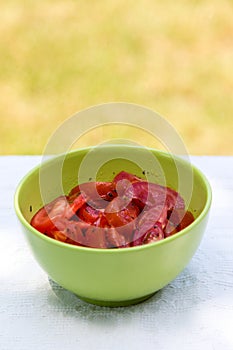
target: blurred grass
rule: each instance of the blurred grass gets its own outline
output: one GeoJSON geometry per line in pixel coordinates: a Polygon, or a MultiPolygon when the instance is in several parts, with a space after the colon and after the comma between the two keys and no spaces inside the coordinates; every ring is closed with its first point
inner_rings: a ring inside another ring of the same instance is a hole
{"type": "MultiPolygon", "coordinates": [[[[67,0],[50,0],[37,2],[33,0],[1,0],[0,5],[1,20],[0,28],[0,154],[34,154],[41,153],[49,137],[62,121],[79,110],[95,104],[111,101],[122,101],[140,104],[150,107],[169,120],[183,137],[190,153],[197,154],[233,154],[233,144],[232,140],[233,120],[233,2],[229,0],[182,0],[175,2],[168,0],[161,1],[104,0],[100,2],[67,0]]],[[[119,137],[119,132],[110,129],[106,131],[95,130],[83,137],[78,144],[83,146],[100,142],[102,137],[119,137]]],[[[139,135],[128,128],[120,131],[121,135],[138,140],[146,145],[151,145],[151,141],[145,134],[139,135]]]]}

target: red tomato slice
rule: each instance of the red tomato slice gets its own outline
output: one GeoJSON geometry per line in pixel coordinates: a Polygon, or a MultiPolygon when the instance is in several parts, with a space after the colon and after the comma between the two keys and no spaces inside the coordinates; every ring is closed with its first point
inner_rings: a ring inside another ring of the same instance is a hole
{"type": "Polygon", "coordinates": [[[107,228],[105,231],[105,235],[106,243],[108,248],[113,248],[126,247],[127,245],[127,243],[125,238],[123,234],[119,233],[115,228],[107,228]]]}
{"type": "Polygon", "coordinates": [[[124,171],[122,171],[116,175],[112,182],[116,187],[117,182],[121,181],[122,180],[127,180],[131,183],[137,182],[138,181],[142,181],[142,179],[138,177],[137,176],[124,171]]]}
{"type": "Polygon", "coordinates": [[[178,232],[186,227],[191,224],[194,220],[194,218],[191,212],[187,211],[186,213],[184,209],[176,209],[178,210],[173,209],[173,210],[169,215],[169,219],[166,226],[164,230],[164,233],[165,237],[171,236],[172,235],[178,232]]]}
{"type": "Polygon", "coordinates": [[[78,245],[83,246],[85,245],[85,237],[81,229],[82,226],[81,226],[79,222],[71,221],[70,220],[67,224],[66,228],[65,233],[67,237],[67,242],[69,243],[78,245]]]}
{"type": "Polygon", "coordinates": [[[85,198],[81,195],[79,195],[73,202],[71,205],[65,196],[63,196],[58,198],[54,203],[51,209],[48,214],[51,219],[51,220],[56,221],[57,218],[63,217],[69,219],[73,216],[78,209],[85,203],[85,198]]]}
{"type": "Polygon", "coordinates": [[[164,237],[166,238],[178,232],[179,231],[178,226],[173,223],[172,221],[168,220],[168,221],[164,229],[164,237]]]}
{"type": "Polygon", "coordinates": [[[153,224],[159,223],[163,228],[163,226],[167,219],[167,210],[166,206],[164,206],[158,205],[158,206],[151,208],[148,210],[143,212],[140,216],[138,221],[137,226],[141,231],[145,233],[146,232],[151,228],[155,225],[153,224]]]}
{"type": "Polygon", "coordinates": [[[58,198],[53,202],[50,204],[53,205],[49,211],[49,215],[51,219],[52,220],[56,220],[56,218],[58,218],[62,217],[68,219],[72,218],[73,215],[75,215],[76,211],[82,207],[85,204],[86,200],[81,193],[73,202],[74,203],[68,203],[70,202],[66,199],[68,198],[64,196],[58,198]]]}
{"type": "Polygon", "coordinates": [[[93,224],[99,217],[102,214],[101,211],[97,210],[96,209],[92,207],[87,204],[85,204],[79,209],[77,214],[80,219],[90,224],[93,224]]]}
{"type": "Polygon", "coordinates": [[[69,219],[74,215],[76,210],[77,210],[85,203],[84,199],[82,195],[79,195],[70,206],[69,202],[65,196],[61,196],[57,198],[47,205],[39,210],[34,216],[31,221],[31,225],[39,231],[43,233],[47,233],[55,228],[58,222],[62,219],[60,218],[69,219]]]}
{"type": "Polygon", "coordinates": [[[150,205],[148,206],[157,205],[163,203],[165,203],[165,199],[169,204],[169,208],[174,208],[183,209],[185,206],[184,201],[180,195],[173,189],[156,184],[147,182],[148,181],[143,180],[132,174],[122,171],[114,178],[113,182],[118,190],[118,194],[123,195],[123,191],[129,198],[139,199],[143,205],[150,205]],[[133,185],[129,187],[129,181],[133,185]]]}
{"type": "Polygon", "coordinates": [[[129,194],[134,197],[132,198],[141,202],[141,204],[143,208],[146,204],[148,206],[152,206],[165,203],[166,195],[164,190],[157,185],[146,182],[140,181],[142,182],[137,182],[131,185],[133,186],[127,190],[127,195],[129,191],[133,191],[129,194]]]}
{"type": "Polygon", "coordinates": [[[101,198],[107,201],[110,201],[117,196],[117,195],[114,184],[111,182],[97,182],[96,185],[97,192],[98,192],[101,198]]]}
{"type": "Polygon", "coordinates": [[[105,211],[105,215],[109,225],[116,228],[119,233],[125,237],[126,243],[127,244],[129,244],[132,240],[133,232],[136,226],[136,219],[138,215],[140,212],[139,208],[132,202],[129,203],[126,207],[122,209],[122,201],[123,200],[118,197],[111,202],[110,202],[105,211]]]}
{"type": "Polygon", "coordinates": [[[31,220],[31,225],[36,229],[42,233],[47,233],[54,228],[54,223],[51,221],[45,208],[43,207],[35,214],[31,220]]]}
{"type": "Polygon", "coordinates": [[[143,239],[143,244],[147,244],[158,241],[164,239],[164,234],[161,226],[160,225],[156,225],[158,226],[155,226],[146,233],[143,239]]]}
{"type": "Polygon", "coordinates": [[[35,214],[31,220],[31,225],[39,231],[43,233],[48,232],[54,228],[55,226],[55,219],[60,217],[64,215],[65,207],[64,202],[65,204],[66,200],[64,196],[60,196],[42,208],[35,214]]]}
{"type": "Polygon", "coordinates": [[[85,244],[87,247],[100,248],[107,248],[107,245],[105,239],[105,230],[104,228],[100,228],[93,226],[92,226],[86,231],[85,236],[85,244]]]}
{"type": "Polygon", "coordinates": [[[98,217],[98,219],[94,222],[94,226],[102,228],[109,228],[110,226],[104,214],[105,213],[101,213],[100,217],[98,217]]]}
{"type": "Polygon", "coordinates": [[[164,233],[165,237],[171,236],[179,231],[179,225],[185,213],[185,210],[183,209],[175,209],[171,210],[168,210],[166,227],[164,229],[164,233]]]}
{"type": "Polygon", "coordinates": [[[114,198],[115,198],[117,194],[115,188],[115,187],[112,182],[87,182],[89,183],[84,183],[73,188],[70,192],[68,197],[71,202],[76,196],[77,196],[81,193],[87,198],[92,200],[90,201],[97,201],[101,199],[103,200],[110,201],[114,198]]]}
{"type": "Polygon", "coordinates": [[[139,182],[136,182],[127,187],[123,195],[128,198],[133,200],[140,204],[139,205],[142,210],[145,206],[151,207],[157,205],[161,205],[165,204],[166,200],[166,188],[163,187],[153,183],[150,183],[143,181],[139,182]]]}
{"type": "Polygon", "coordinates": [[[184,201],[180,195],[175,191],[169,188],[152,183],[149,183],[145,181],[136,182],[126,188],[124,195],[129,198],[135,200],[140,203],[140,207],[142,208],[147,205],[149,207],[160,205],[167,205],[170,210],[174,208],[180,209],[184,209],[185,205],[184,201]]]}
{"type": "Polygon", "coordinates": [[[174,190],[170,188],[167,188],[167,199],[168,209],[185,209],[185,203],[183,199],[180,195],[179,193],[174,190]]]}
{"type": "Polygon", "coordinates": [[[109,203],[105,210],[105,215],[107,220],[110,225],[114,227],[118,227],[126,225],[137,217],[139,213],[139,209],[135,204],[131,202],[128,204],[127,203],[127,199],[125,203],[124,198],[117,197],[109,203]],[[126,204],[127,204],[125,207],[124,205],[126,204]]]}
{"type": "Polygon", "coordinates": [[[67,240],[67,236],[63,233],[59,231],[53,231],[53,238],[54,238],[59,241],[64,242],[68,241],[67,240]]]}
{"type": "Polygon", "coordinates": [[[143,234],[142,233],[140,230],[141,229],[137,229],[134,234],[134,239],[132,243],[132,246],[136,246],[144,244],[148,244],[154,242],[164,239],[164,233],[160,224],[158,223],[151,228],[143,234]]]}
{"type": "Polygon", "coordinates": [[[133,245],[138,245],[143,244],[146,235],[150,233],[151,232],[155,232],[153,233],[160,231],[158,228],[159,227],[163,228],[164,227],[167,220],[167,209],[165,205],[165,207],[160,205],[160,206],[153,207],[149,210],[145,211],[139,216],[139,220],[137,222],[137,228],[134,234],[133,241],[133,245]]]}
{"type": "Polygon", "coordinates": [[[60,221],[59,221],[56,226],[56,230],[52,231],[52,233],[54,236],[54,238],[59,240],[65,242],[77,245],[85,245],[85,237],[82,231],[82,224],[79,222],[71,220],[64,219],[60,221]]]}
{"type": "Polygon", "coordinates": [[[71,205],[70,203],[71,212],[72,210],[73,215],[69,216],[72,217],[84,204],[85,206],[86,200],[86,199],[81,193],[77,198],[76,197],[71,205]]]}
{"type": "Polygon", "coordinates": [[[180,223],[179,228],[181,230],[188,226],[194,221],[194,217],[192,213],[189,211],[187,211],[183,217],[180,223]]]}

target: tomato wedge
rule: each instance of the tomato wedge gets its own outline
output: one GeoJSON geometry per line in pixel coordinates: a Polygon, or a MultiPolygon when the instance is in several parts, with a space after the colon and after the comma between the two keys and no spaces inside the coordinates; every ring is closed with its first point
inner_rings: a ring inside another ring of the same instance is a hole
{"type": "Polygon", "coordinates": [[[188,226],[194,221],[194,217],[192,213],[189,211],[187,211],[183,217],[179,225],[179,229],[181,230],[188,226]]]}
{"type": "Polygon", "coordinates": [[[45,207],[43,207],[37,212],[31,220],[31,225],[35,228],[42,233],[45,233],[50,231],[54,228],[54,224],[50,219],[45,207]]]}
{"type": "Polygon", "coordinates": [[[86,222],[90,224],[93,224],[99,217],[101,212],[98,210],[85,203],[82,207],[78,210],[77,215],[81,220],[86,222]]]}
{"type": "Polygon", "coordinates": [[[75,198],[82,193],[84,197],[91,199],[93,201],[103,200],[110,201],[117,196],[117,195],[114,184],[111,182],[87,182],[89,183],[84,183],[77,186],[73,188],[70,192],[68,196],[69,200],[71,201],[75,198]]]}
{"type": "Polygon", "coordinates": [[[109,228],[105,230],[105,238],[107,243],[107,247],[110,248],[127,247],[129,246],[128,242],[126,240],[124,235],[119,232],[114,228],[109,228]]]}
{"type": "MultiPolygon", "coordinates": [[[[143,244],[144,239],[146,239],[145,237],[150,233],[154,232],[154,237],[156,232],[156,236],[164,238],[164,235],[161,236],[161,231],[167,219],[167,212],[166,207],[162,206],[158,206],[150,209],[142,213],[141,217],[140,218],[137,223],[137,227],[133,238],[133,246],[143,244]]],[[[150,239],[153,238],[151,234],[150,239]]],[[[149,241],[149,235],[147,240],[149,241]]]]}
{"type": "Polygon", "coordinates": [[[127,198],[126,200],[123,198],[117,197],[109,203],[105,210],[105,215],[108,222],[111,226],[116,227],[127,225],[130,222],[136,219],[139,213],[139,208],[132,202],[131,201],[128,205],[127,202],[127,198]]]}
{"type": "Polygon", "coordinates": [[[123,171],[122,171],[116,175],[113,180],[113,183],[116,187],[116,184],[120,181],[124,180],[128,180],[131,184],[132,183],[139,181],[142,181],[142,179],[138,177],[137,176],[127,172],[123,171]]]}
{"type": "Polygon", "coordinates": [[[107,246],[105,238],[105,229],[94,226],[92,226],[86,231],[85,236],[85,244],[87,247],[100,248],[107,248],[107,246]]]}
{"type": "Polygon", "coordinates": [[[160,240],[164,239],[164,233],[161,226],[161,225],[156,224],[158,225],[156,225],[146,233],[143,239],[142,245],[143,244],[147,244],[159,241],[160,240]]]}

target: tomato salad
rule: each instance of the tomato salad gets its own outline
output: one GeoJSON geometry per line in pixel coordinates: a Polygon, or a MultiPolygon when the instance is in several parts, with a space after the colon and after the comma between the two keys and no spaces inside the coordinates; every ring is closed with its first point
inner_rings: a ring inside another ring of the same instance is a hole
{"type": "Polygon", "coordinates": [[[189,225],[195,220],[191,212],[185,210],[185,204],[183,198],[175,191],[171,188],[148,182],[134,175],[124,171],[120,171],[111,182],[90,182],[81,184],[73,188],[67,196],[60,196],[40,209],[31,220],[31,225],[40,232],[52,238],[62,242],[80,246],[96,248],[121,248],[137,246],[154,242],[164,239],[175,234],[189,225]]]}

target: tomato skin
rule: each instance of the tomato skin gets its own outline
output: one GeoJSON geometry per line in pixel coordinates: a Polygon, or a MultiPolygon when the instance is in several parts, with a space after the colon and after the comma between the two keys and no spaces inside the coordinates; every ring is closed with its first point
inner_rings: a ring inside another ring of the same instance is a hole
{"type": "Polygon", "coordinates": [[[76,198],[74,202],[70,206],[70,204],[65,196],[61,196],[57,198],[50,203],[46,205],[42,208],[35,214],[31,220],[31,225],[39,231],[43,233],[47,233],[55,228],[58,221],[62,219],[70,219],[74,215],[76,210],[81,206],[82,206],[84,202],[84,198],[80,195],[80,196],[76,198]]]}
{"type": "Polygon", "coordinates": [[[164,233],[162,229],[161,225],[158,224],[156,225],[146,233],[143,239],[143,244],[148,244],[154,242],[156,242],[160,240],[164,239],[164,233]]]}
{"type": "Polygon", "coordinates": [[[93,201],[104,200],[109,201],[116,197],[117,195],[115,188],[115,187],[112,182],[87,182],[89,183],[84,183],[73,188],[70,192],[68,196],[69,200],[72,201],[81,193],[82,193],[84,197],[91,199],[93,201]]]}
{"type": "Polygon", "coordinates": [[[179,225],[179,229],[181,230],[185,228],[191,224],[194,220],[194,216],[193,215],[190,211],[186,211],[185,214],[182,219],[179,225]]]}
{"type": "Polygon", "coordinates": [[[31,225],[36,229],[42,233],[44,233],[48,232],[54,228],[54,224],[50,219],[46,210],[43,206],[33,217],[31,220],[31,225]]]}
{"type": "Polygon", "coordinates": [[[137,223],[137,227],[134,233],[132,245],[135,246],[139,245],[144,244],[144,240],[146,242],[158,240],[164,238],[163,230],[163,226],[164,226],[167,219],[167,212],[166,207],[165,207],[161,205],[159,206],[150,208],[149,210],[142,212],[141,216],[139,216],[137,223]]]}
{"type": "Polygon", "coordinates": [[[87,204],[85,204],[78,210],[77,215],[81,220],[90,224],[93,224],[99,217],[101,213],[100,211],[95,209],[87,204]]]}
{"type": "Polygon", "coordinates": [[[67,236],[63,233],[59,231],[53,231],[53,238],[57,240],[62,242],[66,242],[67,240],[67,236]]]}
{"type": "Polygon", "coordinates": [[[114,178],[112,182],[116,186],[118,182],[124,180],[128,180],[128,182],[133,183],[138,181],[142,181],[142,179],[138,177],[137,176],[127,172],[123,171],[121,171],[121,172],[117,174],[114,178]]]}
{"type": "Polygon", "coordinates": [[[96,185],[97,192],[98,192],[101,198],[107,201],[110,201],[117,196],[117,195],[114,184],[111,182],[97,182],[96,185]]]}
{"type": "Polygon", "coordinates": [[[170,236],[180,231],[191,224],[194,220],[194,218],[191,212],[190,211],[186,211],[183,209],[173,209],[169,214],[169,216],[167,224],[164,230],[164,232],[165,238],[170,236]]]}
{"type": "Polygon", "coordinates": [[[105,238],[105,230],[106,229],[93,226],[92,226],[86,231],[85,236],[85,244],[87,247],[100,248],[107,248],[107,246],[105,238]]]}
{"type": "Polygon", "coordinates": [[[180,196],[181,195],[172,189],[171,188],[167,188],[167,198],[168,210],[176,209],[180,210],[184,210],[185,208],[185,204],[183,198],[180,196]]]}
{"type": "Polygon", "coordinates": [[[165,238],[170,236],[178,232],[179,230],[179,225],[183,216],[184,216],[185,211],[182,209],[175,209],[171,210],[169,209],[167,213],[167,219],[168,219],[165,227],[164,228],[164,232],[165,238]]]}
{"type": "Polygon", "coordinates": [[[154,242],[164,239],[164,233],[160,224],[158,223],[156,223],[156,224],[145,232],[144,233],[139,229],[136,230],[134,234],[134,238],[132,244],[132,246],[137,246],[154,242]]]}
{"type": "Polygon", "coordinates": [[[80,186],[78,185],[73,188],[71,190],[68,195],[68,200],[71,202],[73,202],[74,199],[81,194],[80,186]]]}
{"type": "Polygon", "coordinates": [[[64,220],[58,221],[55,229],[51,231],[49,236],[58,240],[64,242],[76,245],[84,246],[85,244],[85,236],[84,236],[81,223],[76,221],[63,219],[64,220]]]}
{"type": "Polygon", "coordinates": [[[127,203],[127,199],[126,201],[124,200],[126,199],[117,197],[112,201],[108,205],[105,210],[105,215],[108,222],[110,226],[117,227],[123,226],[136,219],[140,211],[138,207],[133,203],[131,201],[128,205],[127,203]]]}
{"type": "Polygon", "coordinates": [[[109,203],[109,206],[107,206],[105,212],[105,216],[108,222],[109,226],[116,228],[119,234],[124,236],[127,244],[131,242],[136,223],[136,219],[138,215],[140,212],[139,208],[134,204],[136,203],[130,202],[129,204],[125,203],[124,199],[118,197],[113,200],[113,201],[109,203]]]}
{"type": "Polygon", "coordinates": [[[169,220],[168,220],[166,225],[164,229],[164,237],[166,238],[178,232],[179,232],[178,226],[177,226],[172,222],[169,220]]]}
{"type": "Polygon", "coordinates": [[[110,226],[107,220],[105,215],[103,214],[105,213],[101,213],[101,214],[98,218],[94,223],[94,226],[102,228],[109,228],[110,226]]]}
{"type": "MultiPolygon", "coordinates": [[[[81,194],[79,196],[74,199],[70,206],[71,210],[74,216],[74,213],[78,211],[86,202],[86,198],[81,194]]],[[[71,215],[70,217],[72,217],[71,215]]]]}
{"type": "Polygon", "coordinates": [[[106,243],[108,248],[114,248],[125,247],[127,246],[127,242],[123,234],[119,233],[115,228],[107,228],[105,231],[105,235],[106,243]]]}
{"type": "Polygon", "coordinates": [[[158,223],[161,225],[163,225],[167,218],[167,212],[166,207],[165,207],[161,205],[159,206],[150,208],[149,210],[143,212],[141,216],[139,218],[137,225],[138,228],[144,233],[146,232],[151,228],[157,223],[158,223]]]}
{"type": "Polygon", "coordinates": [[[67,237],[67,242],[73,244],[81,246],[84,246],[85,244],[85,238],[82,230],[81,227],[78,222],[73,221],[68,223],[66,228],[65,233],[67,237]]]}
{"type": "Polygon", "coordinates": [[[43,207],[35,214],[31,220],[31,225],[39,231],[43,233],[47,232],[55,228],[55,220],[60,217],[64,215],[65,207],[66,197],[62,196],[60,196],[48,204],[43,207]]]}
{"type": "Polygon", "coordinates": [[[124,179],[117,182],[117,189],[118,195],[127,197],[130,201],[131,200],[135,201],[141,210],[145,207],[151,207],[159,205],[164,205],[166,204],[169,210],[176,209],[184,209],[185,207],[184,201],[178,193],[170,188],[169,188],[145,181],[136,181],[132,183],[128,182],[128,181],[124,179]]]}

